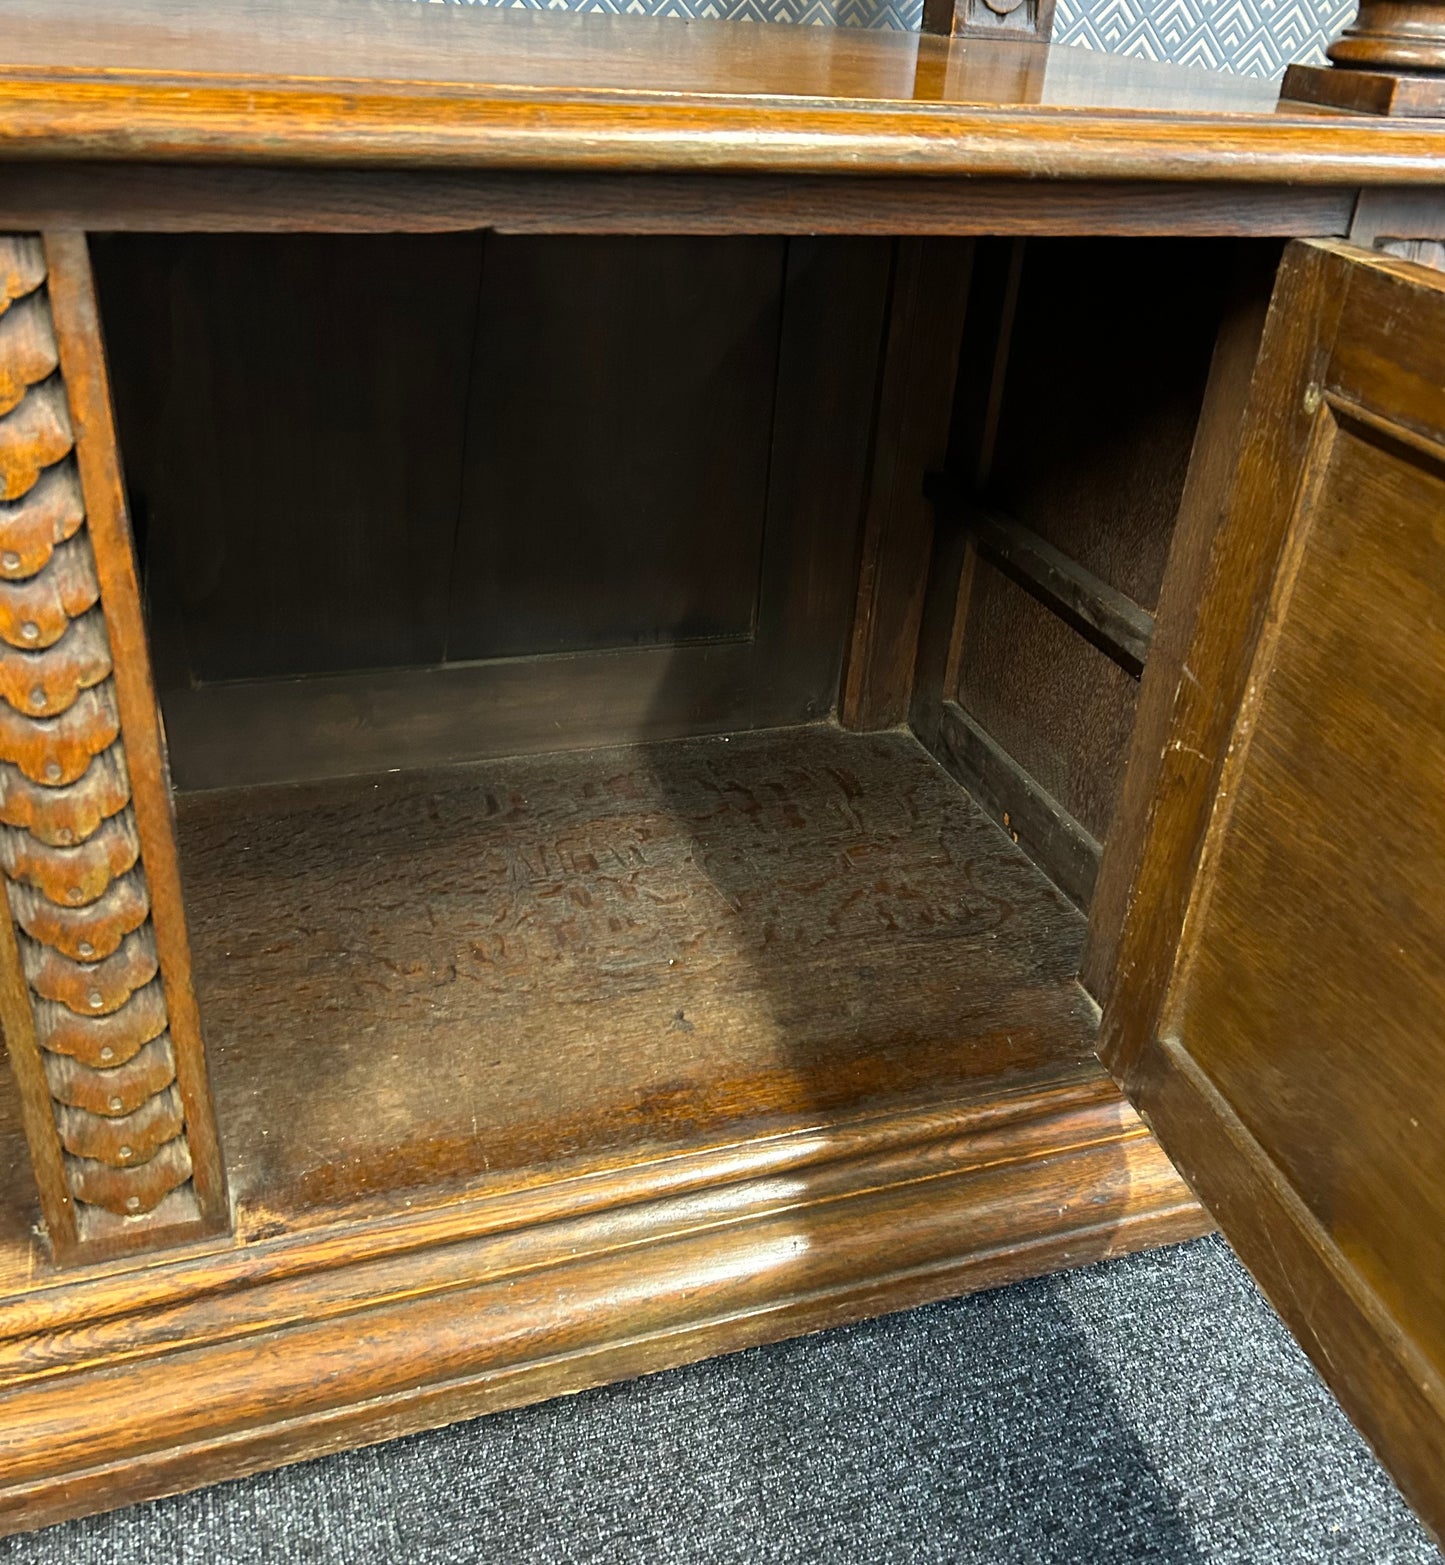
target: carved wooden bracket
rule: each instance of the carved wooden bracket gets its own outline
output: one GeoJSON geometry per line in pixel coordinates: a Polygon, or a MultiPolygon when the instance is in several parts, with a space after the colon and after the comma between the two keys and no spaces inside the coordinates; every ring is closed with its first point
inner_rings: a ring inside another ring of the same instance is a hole
{"type": "Polygon", "coordinates": [[[119,472],[88,257],[82,234],[0,236],[0,861],[10,917],[0,917],[0,1020],[21,1096],[45,1224],[57,1257],[89,1259],[196,1234],[225,1224],[226,1200],[190,971],[168,789],[119,472]]]}
{"type": "Polygon", "coordinates": [[[922,30],[928,33],[981,38],[996,38],[1022,42],[1050,43],[1056,0],[924,0],[922,30]]]}

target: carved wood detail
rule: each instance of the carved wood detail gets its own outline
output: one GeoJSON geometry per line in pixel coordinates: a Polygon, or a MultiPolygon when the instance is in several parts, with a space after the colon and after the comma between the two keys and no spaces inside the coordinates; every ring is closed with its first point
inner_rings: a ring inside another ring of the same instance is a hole
{"type": "Polygon", "coordinates": [[[58,1254],[91,1254],[148,1242],[158,1229],[191,1228],[216,1214],[215,1192],[197,1190],[186,1101],[178,1069],[144,850],[126,751],[111,624],[101,582],[118,580],[97,567],[101,535],[92,540],[43,243],[29,236],[0,236],[0,869],[14,928],[4,947],[7,1043],[21,1084],[45,1218],[58,1254]]]}

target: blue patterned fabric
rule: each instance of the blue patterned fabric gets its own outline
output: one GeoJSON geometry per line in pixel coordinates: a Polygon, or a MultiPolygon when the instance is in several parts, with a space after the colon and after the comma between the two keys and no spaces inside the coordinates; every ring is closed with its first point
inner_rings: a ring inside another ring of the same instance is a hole
{"type": "MultiPolygon", "coordinates": [[[[1089,49],[1275,79],[1291,61],[1321,61],[1326,46],[1353,15],[1356,0],[1057,0],[1053,41],[1089,49]]],[[[916,31],[921,24],[922,0],[428,0],[432,3],[500,5],[531,9],[560,9],[696,19],[701,18],[916,31]]]]}
{"type": "Polygon", "coordinates": [[[433,3],[496,5],[519,9],[553,9],[689,19],[711,19],[917,31],[922,23],[922,0],[429,0],[433,3]]]}
{"type": "Polygon", "coordinates": [[[1054,41],[1114,53],[1269,78],[1279,77],[1290,62],[1323,60],[1325,47],[1353,16],[1356,0],[1057,0],[1054,41]]]}

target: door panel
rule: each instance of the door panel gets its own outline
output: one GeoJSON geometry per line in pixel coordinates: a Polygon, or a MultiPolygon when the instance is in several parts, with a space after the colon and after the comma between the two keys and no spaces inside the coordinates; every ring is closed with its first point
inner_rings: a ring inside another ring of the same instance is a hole
{"type": "Polygon", "coordinates": [[[1339,246],[1294,246],[1286,257],[1253,385],[1244,447],[1175,709],[1166,762],[1103,1032],[1105,1057],[1328,1380],[1432,1526],[1445,1522],[1445,583],[1445,277],[1339,246]]]}
{"type": "Polygon", "coordinates": [[[1433,1202],[1445,1185],[1445,1056],[1430,1024],[1445,1021],[1445,490],[1439,456],[1388,443],[1331,408],[1322,411],[1313,462],[1320,468],[1300,560],[1280,590],[1288,600],[1243,719],[1251,730],[1230,766],[1185,937],[1185,965],[1170,990],[1161,1033],[1184,1040],[1202,1073],[1228,1099],[1368,1285],[1437,1360],[1445,1340],[1445,1227],[1433,1202]],[[1321,1133],[1344,1124],[1349,1137],[1321,1133]]]}

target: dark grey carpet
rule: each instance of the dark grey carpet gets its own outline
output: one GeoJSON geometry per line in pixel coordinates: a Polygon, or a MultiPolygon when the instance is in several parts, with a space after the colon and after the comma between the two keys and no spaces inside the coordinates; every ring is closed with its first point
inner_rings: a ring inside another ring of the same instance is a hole
{"type": "Polygon", "coordinates": [[[333,1458],[0,1544],[0,1560],[63,1565],[317,1561],[416,1562],[806,1562],[1224,1562],[1440,1562],[1438,1553],[1222,1242],[1206,1241],[965,1299],[333,1458]]]}

